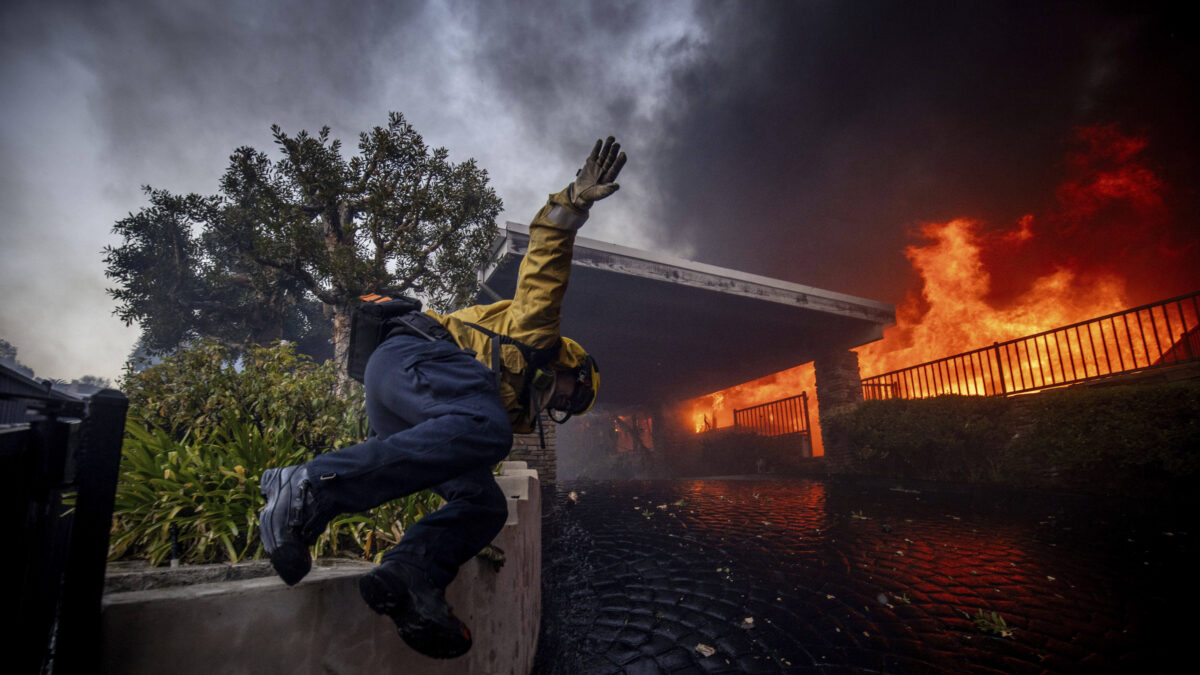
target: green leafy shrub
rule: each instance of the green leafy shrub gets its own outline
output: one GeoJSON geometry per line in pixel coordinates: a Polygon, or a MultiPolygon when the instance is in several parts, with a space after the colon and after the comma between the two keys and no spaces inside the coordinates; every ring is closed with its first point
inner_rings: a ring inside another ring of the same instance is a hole
{"type": "Polygon", "coordinates": [[[365,436],[366,426],[361,387],[354,383],[346,394],[340,393],[339,366],[331,360],[319,365],[284,342],[269,347],[251,347],[237,363],[229,350],[215,341],[205,340],[139,372],[128,369],[121,385],[130,400],[128,419],[151,429],[163,429],[177,438],[201,436],[237,423],[251,425],[268,436],[282,429],[300,446],[316,454],[348,445],[365,436]]]}
{"type": "MultiPolygon", "coordinates": [[[[258,481],[263,469],[306,462],[317,453],[355,443],[366,435],[361,390],[356,388],[349,396],[338,396],[338,371],[332,363],[317,365],[285,344],[252,349],[237,368],[224,348],[206,341],[140,373],[127,373],[124,385],[131,402],[116,494],[110,558],[145,558],[158,565],[171,554],[171,524],[177,527],[182,561],[191,563],[230,562],[262,556],[256,516],[263,504],[258,481]]],[[[423,492],[379,507],[366,514],[346,514],[332,521],[313,549],[316,554],[373,557],[399,539],[404,529],[441,503],[433,493],[423,492]]]]}
{"type": "Polygon", "coordinates": [[[947,396],[918,400],[869,401],[822,417],[827,453],[842,453],[849,472],[896,478],[995,483],[1117,495],[1185,496],[1200,471],[1200,380],[1167,383],[1071,388],[1012,398],[947,396]]]}
{"type": "Polygon", "coordinates": [[[853,467],[859,472],[902,478],[963,481],[987,481],[996,479],[1004,462],[1006,446],[1014,434],[1011,407],[1006,399],[958,396],[941,396],[932,399],[867,401],[857,407],[828,414],[823,417],[823,430],[826,446],[844,450],[850,455],[853,467]]]}
{"type": "Polygon", "coordinates": [[[235,561],[258,554],[257,513],[263,501],[258,492],[258,479],[262,468],[305,461],[308,453],[294,445],[286,434],[273,434],[277,442],[270,445],[258,429],[236,421],[204,438],[177,438],[163,429],[151,430],[136,422],[128,423],[114,511],[116,526],[111,540],[114,557],[131,554],[159,563],[171,553],[170,525],[178,526],[180,546],[187,561],[208,562],[220,559],[235,561]]]}
{"type": "Polygon", "coordinates": [[[1118,492],[1133,493],[1164,487],[1169,483],[1187,483],[1200,472],[1200,381],[1192,380],[1151,385],[1082,388],[1050,392],[1031,398],[1026,405],[1030,431],[1019,439],[1014,448],[1017,454],[1038,453],[1047,465],[1069,480],[1072,487],[1086,487],[1087,483],[1116,486],[1118,492]]]}

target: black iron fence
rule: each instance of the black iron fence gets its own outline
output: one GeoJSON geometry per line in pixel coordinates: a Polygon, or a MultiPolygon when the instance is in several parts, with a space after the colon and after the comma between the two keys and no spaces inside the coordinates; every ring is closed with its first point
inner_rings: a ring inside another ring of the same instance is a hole
{"type": "Polygon", "coordinates": [[[3,574],[13,602],[7,613],[14,622],[8,632],[14,646],[5,657],[17,673],[60,673],[93,672],[100,656],[100,608],[127,400],[118,390],[100,390],[88,397],[69,396],[0,364],[0,504],[0,524],[7,539],[3,574]]]}
{"type": "Polygon", "coordinates": [[[734,423],[736,427],[752,431],[760,435],[769,437],[793,434],[809,434],[809,420],[807,394],[802,393],[798,395],[742,409],[734,409],[734,423]]]}
{"type": "Polygon", "coordinates": [[[910,367],[862,379],[862,388],[865,399],[923,398],[946,394],[989,396],[1021,393],[1200,360],[1200,296],[1198,292],[1134,308],[910,367]]]}

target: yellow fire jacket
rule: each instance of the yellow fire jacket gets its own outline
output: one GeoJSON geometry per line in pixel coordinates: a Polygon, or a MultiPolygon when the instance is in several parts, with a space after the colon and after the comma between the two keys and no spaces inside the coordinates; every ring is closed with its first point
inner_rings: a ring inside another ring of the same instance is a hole
{"type": "MultiPolygon", "coordinates": [[[[567,287],[576,229],[586,220],[587,214],[573,207],[565,190],[552,195],[530,223],[530,238],[528,250],[520,265],[514,299],[469,307],[444,315],[429,311],[425,312],[446,327],[460,347],[474,351],[478,360],[491,368],[493,343],[490,336],[466,324],[474,323],[498,334],[509,336],[537,350],[557,349],[557,354],[548,362],[551,369],[570,369],[583,362],[583,355],[561,348],[560,311],[567,287]]],[[[527,398],[522,396],[527,365],[524,357],[516,346],[504,343],[501,347],[501,373],[499,391],[515,433],[530,433],[535,429],[527,398]]]]}

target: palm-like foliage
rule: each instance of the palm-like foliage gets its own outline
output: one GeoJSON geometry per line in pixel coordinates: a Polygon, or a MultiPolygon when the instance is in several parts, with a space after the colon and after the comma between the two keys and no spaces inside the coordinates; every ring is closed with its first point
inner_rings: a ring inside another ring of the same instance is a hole
{"type": "MultiPolygon", "coordinates": [[[[261,556],[257,515],[263,504],[258,481],[264,469],[306,462],[316,454],[354,443],[365,435],[361,391],[355,390],[346,398],[338,393],[337,368],[330,363],[317,365],[287,345],[254,348],[236,363],[229,350],[213,342],[203,342],[141,372],[129,372],[123,385],[131,400],[116,496],[110,556],[114,558],[146,558],[156,565],[171,555],[171,525],[176,526],[183,562],[233,562],[261,556]]],[[[406,527],[441,504],[437,497],[427,492],[392,502],[364,514],[349,514],[333,520],[314,548],[318,555],[345,555],[371,558],[398,540],[406,527]]]]}

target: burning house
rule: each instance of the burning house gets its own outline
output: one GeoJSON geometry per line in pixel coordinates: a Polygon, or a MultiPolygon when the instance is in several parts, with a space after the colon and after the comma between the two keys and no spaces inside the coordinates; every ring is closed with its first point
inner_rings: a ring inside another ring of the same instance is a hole
{"type": "MultiPolygon", "coordinates": [[[[909,244],[900,251],[910,264],[913,278],[898,306],[653,253],[580,238],[562,329],[594,349],[602,366],[607,417],[590,417],[562,430],[568,439],[582,427],[593,433],[587,440],[563,442],[564,453],[581,443],[605,453],[636,453],[684,447],[713,432],[746,431],[769,437],[803,435],[799,454],[821,455],[820,413],[862,396],[860,368],[871,397],[924,397],[942,394],[1007,395],[1190,360],[1200,352],[1195,335],[1199,321],[1195,295],[1181,295],[1197,288],[1196,241],[1172,214],[1173,193],[1146,151],[1150,141],[1110,125],[1091,125],[1073,130],[1051,199],[1035,203],[1011,224],[967,216],[909,225],[909,244]]],[[[523,226],[510,223],[484,276],[483,301],[510,294],[527,235],[523,226]]]]}
{"type": "MultiPolygon", "coordinates": [[[[1126,133],[1114,124],[1097,124],[1075,128],[1066,141],[1068,151],[1056,165],[1061,172],[1048,200],[1034,204],[1011,224],[966,217],[910,225],[909,243],[902,251],[915,277],[898,306],[896,324],[884,330],[883,338],[857,349],[867,398],[926,397],[943,394],[1008,395],[1180,364],[1200,356],[1196,335],[1200,311],[1194,291],[1199,285],[1195,238],[1175,215],[1181,190],[1172,190],[1163,177],[1162,167],[1149,158],[1149,138],[1126,133]]],[[[732,424],[734,411],[815,388],[813,367],[809,363],[692,400],[696,429],[732,424]]],[[[819,425],[812,424],[816,453],[821,453],[819,425]]]]}
{"type": "MultiPolygon", "coordinates": [[[[819,388],[821,400],[806,413],[798,402],[781,403],[779,408],[744,412],[741,428],[767,435],[793,434],[819,417],[819,410],[861,399],[857,361],[852,349],[881,338],[884,326],[894,322],[894,308],[885,303],[580,237],[576,240],[571,281],[563,313],[562,333],[579,339],[596,357],[601,367],[603,402],[607,412],[592,418],[603,433],[588,437],[589,450],[606,453],[634,450],[676,450],[697,431],[689,400],[805,363],[813,364],[812,389],[788,392],[779,399],[804,394],[810,402],[819,388]]],[[[508,223],[491,261],[482,274],[481,302],[511,296],[515,288],[518,265],[528,246],[528,228],[522,224],[508,223]]],[[[553,477],[553,458],[547,455],[538,470],[553,477]]],[[[565,426],[559,439],[573,433],[565,426]]],[[[811,454],[811,447],[796,450],[811,454]]]]}

